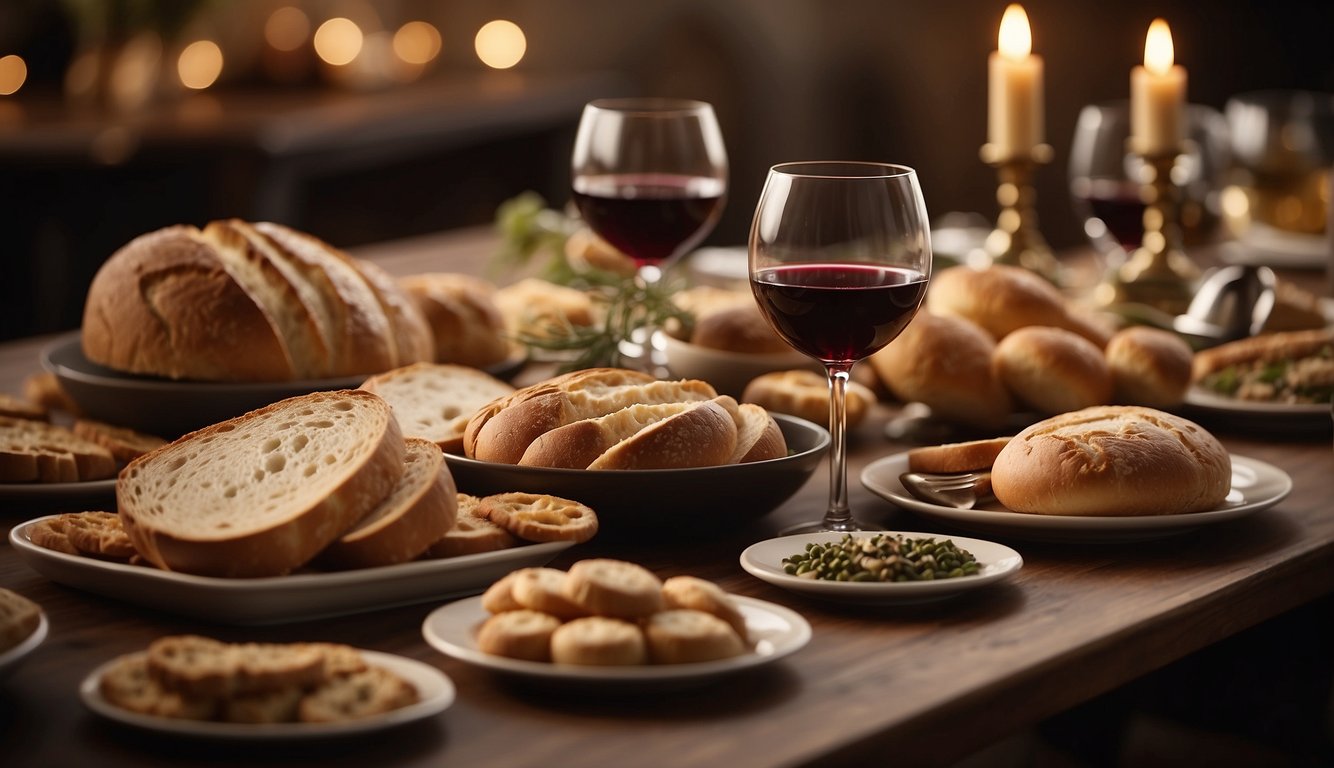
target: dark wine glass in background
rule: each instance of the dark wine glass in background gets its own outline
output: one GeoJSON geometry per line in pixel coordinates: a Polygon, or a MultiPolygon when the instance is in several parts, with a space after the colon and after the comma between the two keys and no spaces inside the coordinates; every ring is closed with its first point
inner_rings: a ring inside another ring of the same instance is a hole
{"type": "Polygon", "coordinates": [[[863,162],[802,162],[777,165],[770,170],[755,213],[749,240],[749,273],[753,293],[768,322],[789,345],[824,364],[829,378],[831,398],[830,423],[832,443],[829,504],[822,519],[784,532],[856,531],[867,526],[854,520],[847,502],[845,389],[853,365],[893,341],[916,314],[925,294],[931,269],[931,250],[927,213],[915,171],[903,166],[863,162]]]}

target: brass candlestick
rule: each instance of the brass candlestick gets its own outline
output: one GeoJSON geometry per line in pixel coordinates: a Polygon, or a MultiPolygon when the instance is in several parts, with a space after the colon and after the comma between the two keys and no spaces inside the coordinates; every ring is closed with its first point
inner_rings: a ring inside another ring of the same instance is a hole
{"type": "Polygon", "coordinates": [[[1054,283],[1060,283],[1060,266],[1039,229],[1035,207],[1036,193],[1031,182],[1035,166],[1051,162],[1053,152],[1049,144],[1038,144],[1027,154],[1003,156],[996,145],[988,143],[981,148],[980,155],[984,162],[996,169],[999,181],[996,196],[1001,209],[994,229],[986,239],[984,249],[991,262],[1023,267],[1041,275],[1054,283]]]}
{"type": "Polygon", "coordinates": [[[1180,190],[1171,177],[1171,172],[1181,152],[1177,150],[1151,154],[1140,154],[1143,164],[1141,184],[1141,198],[1146,205],[1143,217],[1144,230],[1141,244],[1125,262],[1111,271],[1103,285],[1097,289],[1097,296],[1101,303],[1108,305],[1127,303],[1145,304],[1174,315],[1183,313],[1188,307],[1193,294],[1193,287],[1200,274],[1198,268],[1182,250],[1182,236],[1178,218],[1180,190]]]}

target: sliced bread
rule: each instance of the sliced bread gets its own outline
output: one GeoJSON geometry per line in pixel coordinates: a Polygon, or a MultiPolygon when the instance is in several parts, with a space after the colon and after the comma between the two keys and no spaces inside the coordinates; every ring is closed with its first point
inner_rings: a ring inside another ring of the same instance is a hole
{"type": "Polygon", "coordinates": [[[117,461],[128,462],[168,443],[165,439],[126,428],[87,419],[76,419],[71,430],[77,435],[106,448],[117,461]]]}
{"type": "Polygon", "coordinates": [[[422,554],[454,525],[457,512],[457,493],[454,482],[439,447],[429,440],[411,437],[406,439],[405,470],[400,481],[385,499],[353,528],[327,548],[320,558],[340,568],[360,568],[394,564],[409,561],[422,554]]]}
{"type": "Polygon", "coordinates": [[[300,395],[200,430],[128,464],[117,482],[117,501],[124,526],[141,555],[162,569],[207,575],[245,577],[282,575],[302,565],[346,532],[380,503],[398,482],[404,471],[405,443],[389,405],[378,396],[358,389],[300,395]]]}
{"type": "Polygon", "coordinates": [[[581,420],[549,431],[539,436],[527,449],[519,461],[519,465],[559,468],[585,469],[611,447],[652,424],[685,411],[695,404],[690,402],[631,405],[604,416],[581,420]]]}
{"type": "Polygon", "coordinates": [[[735,449],[737,440],[736,402],[727,395],[691,404],[685,410],[649,425],[611,447],[589,465],[587,469],[673,469],[714,466],[726,463],[735,449]]]}
{"type": "Polygon", "coordinates": [[[787,447],[785,438],[778,424],[764,408],[750,403],[743,403],[738,406],[737,416],[738,438],[736,447],[728,463],[745,463],[787,457],[787,447]]]}
{"type": "Polygon", "coordinates": [[[425,363],[417,363],[374,376],[361,385],[361,389],[376,393],[389,402],[405,436],[422,438],[433,441],[442,451],[459,454],[463,451],[464,431],[472,417],[484,406],[515,391],[512,386],[477,369],[460,365],[425,363]]]}
{"type": "Polygon", "coordinates": [[[65,428],[40,421],[0,416],[0,482],[18,483],[31,482],[70,482],[106,479],[116,476],[116,464],[112,454],[103,447],[80,437],[65,428]]]}

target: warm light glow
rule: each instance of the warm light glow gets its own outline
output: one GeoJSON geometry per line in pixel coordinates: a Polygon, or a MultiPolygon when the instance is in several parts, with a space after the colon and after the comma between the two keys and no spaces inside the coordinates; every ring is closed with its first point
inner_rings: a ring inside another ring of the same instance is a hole
{"type": "Polygon", "coordinates": [[[1017,4],[1010,4],[1003,15],[998,34],[998,46],[1000,54],[1005,58],[1015,60],[1026,58],[1030,54],[1032,47],[1032,40],[1030,27],[1027,15],[1021,6],[1017,4]]]}
{"type": "Polygon", "coordinates": [[[506,69],[514,66],[522,59],[526,51],[526,39],[522,30],[515,23],[505,20],[493,20],[480,28],[475,38],[475,51],[480,60],[489,67],[500,69],[506,69]]]}
{"type": "Polygon", "coordinates": [[[1167,23],[1160,18],[1153,21],[1146,36],[1144,63],[1147,70],[1154,74],[1163,75],[1170,71],[1174,62],[1174,48],[1170,30],[1167,23]]]}
{"type": "Polygon", "coordinates": [[[0,57],[0,96],[6,96],[14,94],[23,86],[27,76],[27,67],[25,62],[21,57],[12,54],[0,57]]]}
{"type": "Polygon", "coordinates": [[[183,86],[195,90],[203,90],[214,84],[222,72],[223,66],[223,54],[218,45],[210,40],[201,40],[192,43],[183,50],[178,59],[178,72],[183,86]]]}
{"type": "Polygon", "coordinates": [[[350,19],[339,17],[324,22],[317,30],[314,36],[314,44],[317,55],[328,64],[339,66],[349,64],[357,57],[363,47],[363,35],[361,29],[350,19]]]}
{"type": "Polygon", "coordinates": [[[275,49],[281,51],[294,51],[305,43],[310,33],[310,22],[308,16],[299,8],[288,6],[277,9],[266,21],[264,32],[266,41],[275,49]]]}
{"type": "Polygon", "coordinates": [[[441,47],[441,35],[433,25],[422,21],[409,21],[398,29],[394,36],[392,45],[396,55],[405,62],[411,64],[425,64],[433,60],[439,54],[441,47]]]}

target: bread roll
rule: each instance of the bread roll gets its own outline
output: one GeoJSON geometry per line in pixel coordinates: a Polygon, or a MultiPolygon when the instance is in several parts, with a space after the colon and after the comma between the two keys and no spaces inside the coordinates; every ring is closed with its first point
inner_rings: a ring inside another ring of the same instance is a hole
{"type": "Polygon", "coordinates": [[[728,463],[737,444],[736,403],[731,397],[722,396],[712,400],[689,404],[685,410],[650,425],[612,446],[587,467],[592,470],[674,469],[715,466],[728,463]]]}
{"type": "Polygon", "coordinates": [[[238,381],[274,381],[369,374],[428,358],[431,353],[430,330],[414,305],[381,270],[355,259],[308,235],[274,224],[229,220],[211,222],[202,231],[190,226],[170,227],[138,237],[112,255],[94,277],[84,308],[82,344],[88,359],[116,370],[179,379],[238,381]]]}
{"type": "Polygon", "coordinates": [[[774,332],[753,301],[748,304],[743,304],[698,315],[690,340],[694,344],[712,349],[749,354],[772,354],[788,352],[791,348],[774,332]]]}
{"type": "Polygon", "coordinates": [[[493,298],[505,321],[506,327],[512,336],[530,336],[538,338],[551,338],[554,329],[562,329],[566,326],[586,327],[594,324],[599,318],[589,293],[536,278],[527,278],[497,290],[493,298]]]}
{"type": "Polygon", "coordinates": [[[994,264],[980,271],[963,265],[941,270],[933,276],[927,298],[927,307],[932,314],[959,316],[971,320],[999,341],[1018,328],[1036,325],[1064,328],[1083,336],[1102,349],[1110,338],[1111,331],[1095,320],[1071,308],[1058,289],[1039,275],[1023,268],[994,264]]]}
{"type": "MultiPolygon", "coordinates": [[[[825,376],[810,370],[800,369],[768,373],[758,376],[747,385],[742,396],[742,401],[759,405],[768,411],[795,416],[818,424],[827,425],[829,421],[830,399],[829,383],[825,376]]],[[[875,395],[867,386],[849,380],[846,390],[846,423],[849,430],[865,419],[876,401],[875,395]]]]}
{"type": "Polygon", "coordinates": [[[1226,498],[1231,486],[1231,464],[1229,454],[1215,437],[1193,422],[1164,412],[1138,406],[1099,406],[1048,418],[1021,431],[1000,453],[992,468],[993,493],[1011,511],[1038,514],[1092,516],[1122,516],[1182,514],[1214,509],[1226,498]]]}
{"type": "Polygon", "coordinates": [[[993,369],[992,357],[997,345],[989,334],[971,321],[960,317],[919,312],[901,334],[868,360],[882,382],[897,399],[906,402],[919,402],[928,406],[935,417],[948,422],[988,429],[1002,426],[1012,410],[1012,399],[993,369]]]}
{"type": "Polygon", "coordinates": [[[1180,405],[1190,384],[1193,354],[1191,348],[1182,338],[1171,332],[1143,326],[1125,328],[1114,335],[1105,350],[1105,358],[1114,381],[1114,397],[1117,403],[1162,408],[1172,408],[1180,405]]]}
{"type": "Polygon", "coordinates": [[[1031,326],[1016,330],[998,343],[993,359],[999,377],[1004,384],[1020,401],[1042,414],[1051,415],[1111,402],[1113,389],[1111,373],[1100,348],[1075,333],[1060,328],[1031,326]]]}
{"type": "Polygon", "coordinates": [[[438,363],[449,363],[482,368],[500,363],[508,359],[510,348],[504,319],[494,301],[495,286],[485,280],[467,275],[452,273],[426,273],[401,278],[398,283],[414,301],[431,327],[434,343],[433,360],[438,363]]]}

